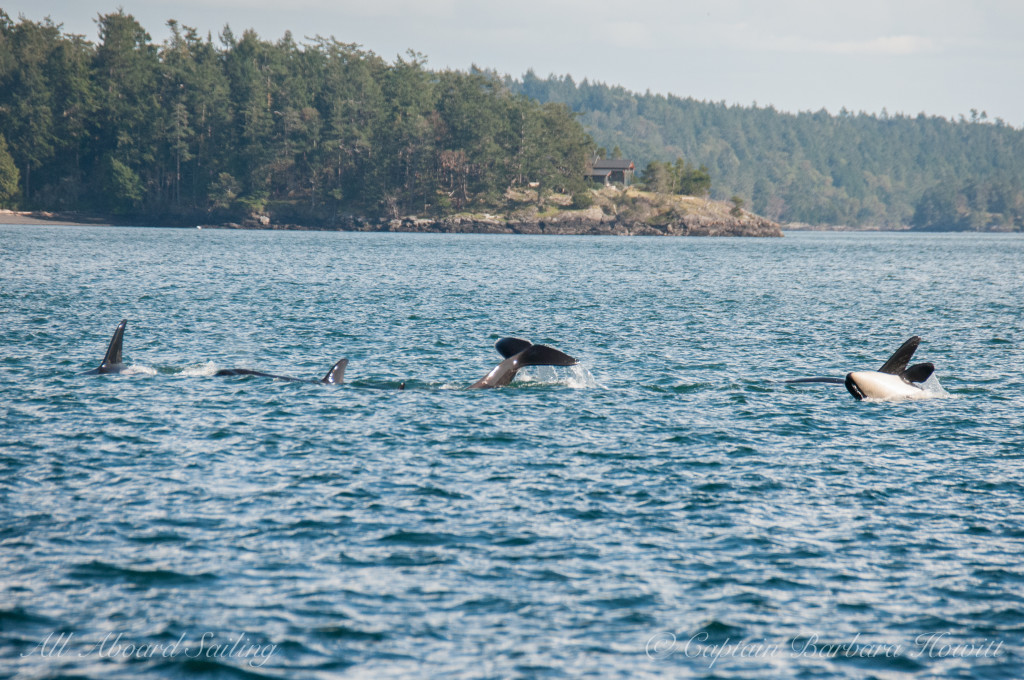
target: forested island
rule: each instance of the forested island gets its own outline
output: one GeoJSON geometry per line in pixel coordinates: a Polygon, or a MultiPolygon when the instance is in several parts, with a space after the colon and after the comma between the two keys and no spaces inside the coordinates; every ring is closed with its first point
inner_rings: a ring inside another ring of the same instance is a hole
{"type": "Polygon", "coordinates": [[[13,21],[0,11],[0,193],[0,200],[29,210],[76,211],[144,221],[231,222],[272,219],[275,223],[328,224],[353,217],[445,216],[467,208],[500,208],[509,186],[532,184],[539,208],[555,191],[589,203],[584,174],[594,144],[564,104],[543,104],[510,92],[495,78],[486,74],[426,70],[422,56],[412,53],[391,63],[357,46],[323,38],[301,46],[288,34],[274,44],[249,31],[238,37],[225,27],[217,43],[171,21],[171,38],[157,46],[136,19],[121,11],[98,17],[99,41],[95,45],[49,22],[13,21]]]}
{"type": "Polygon", "coordinates": [[[98,42],[64,33],[54,21],[14,21],[0,9],[0,207],[104,219],[115,223],[516,233],[580,233],[781,235],[777,222],[928,229],[1020,229],[1024,223],[1022,132],[999,121],[783,113],[628,92],[623,89],[552,77],[544,81],[529,73],[519,81],[487,71],[430,71],[422,54],[411,52],[390,62],[357,45],[318,36],[298,44],[289,33],[273,43],[248,30],[238,37],[227,27],[215,38],[170,20],[170,38],[158,45],[132,16],[120,11],[98,17],[98,42]],[[638,170],[635,188],[598,186],[586,178],[595,158],[632,157],[638,170]]]}
{"type": "Polygon", "coordinates": [[[983,110],[955,120],[921,114],[915,116],[855,113],[844,109],[834,116],[824,110],[792,114],[758,106],[745,107],[672,96],[633,93],[621,87],[574,80],[570,76],[539,78],[532,72],[519,79],[505,78],[510,89],[544,103],[568,104],[597,143],[609,148],[618,146],[641,166],[652,160],[670,160],[678,156],[706,167],[714,180],[712,195],[721,199],[735,194],[745,199],[753,211],[781,222],[895,229],[1024,231],[1024,131],[999,119],[991,120],[983,110]]]}

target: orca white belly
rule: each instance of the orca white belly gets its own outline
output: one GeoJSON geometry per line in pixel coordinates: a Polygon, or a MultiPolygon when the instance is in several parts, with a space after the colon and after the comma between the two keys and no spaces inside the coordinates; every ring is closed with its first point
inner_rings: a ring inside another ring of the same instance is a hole
{"type": "Polygon", "coordinates": [[[896,375],[874,371],[851,372],[847,378],[853,381],[865,398],[881,400],[897,400],[920,399],[927,396],[924,390],[896,375]]]}

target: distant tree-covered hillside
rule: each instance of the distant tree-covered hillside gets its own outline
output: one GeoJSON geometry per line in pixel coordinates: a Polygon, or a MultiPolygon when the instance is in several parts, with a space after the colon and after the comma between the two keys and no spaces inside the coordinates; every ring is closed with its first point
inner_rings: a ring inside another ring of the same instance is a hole
{"type": "Polygon", "coordinates": [[[282,219],[327,219],[341,215],[443,214],[462,207],[503,205],[506,188],[528,182],[536,186],[539,201],[553,189],[585,195],[584,174],[594,143],[564,104],[542,104],[510,91],[491,74],[426,70],[422,56],[412,53],[391,63],[357,46],[323,38],[301,46],[288,34],[273,44],[248,31],[238,37],[226,28],[217,41],[170,21],[171,38],[157,46],[136,19],[122,11],[98,17],[99,40],[96,44],[63,32],[54,22],[13,21],[0,9],[0,205],[182,219],[210,215],[228,218],[271,210],[282,219]]]}
{"type": "Polygon", "coordinates": [[[507,79],[510,88],[539,101],[565,103],[576,113],[597,144],[610,149],[617,146],[641,168],[651,161],[673,161],[678,157],[709,169],[714,197],[741,196],[754,211],[783,222],[934,229],[1024,229],[1024,132],[999,120],[989,121],[984,113],[972,112],[969,120],[952,121],[940,117],[854,114],[844,110],[833,116],[825,111],[791,114],[769,108],[732,106],[670,96],[632,93],[622,88],[559,77],[540,79],[530,71],[520,80],[507,79]]]}

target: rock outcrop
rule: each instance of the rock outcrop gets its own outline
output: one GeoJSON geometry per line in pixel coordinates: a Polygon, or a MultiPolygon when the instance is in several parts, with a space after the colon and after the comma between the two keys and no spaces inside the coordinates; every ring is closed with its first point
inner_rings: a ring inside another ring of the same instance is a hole
{"type": "Polygon", "coordinates": [[[233,228],[314,229],[377,232],[507,234],[548,235],[679,236],[782,237],[780,225],[768,219],[747,213],[740,216],[717,217],[686,215],[660,223],[652,223],[620,217],[596,218],[590,215],[582,216],[567,211],[549,219],[525,220],[508,220],[495,217],[469,217],[459,216],[436,219],[413,217],[394,219],[349,218],[341,220],[336,224],[316,227],[257,222],[226,225],[233,228]]]}

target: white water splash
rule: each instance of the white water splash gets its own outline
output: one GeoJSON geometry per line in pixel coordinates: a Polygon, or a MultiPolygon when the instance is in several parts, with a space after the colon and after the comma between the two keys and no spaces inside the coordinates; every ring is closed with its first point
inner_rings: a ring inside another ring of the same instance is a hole
{"type": "Polygon", "coordinates": [[[159,372],[154,368],[147,366],[134,364],[129,366],[120,373],[123,375],[141,375],[154,376],[159,372]]]}
{"type": "Polygon", "coordinates": [[[945,390],[934,373],[933,373],[921,386],[925,393],[930,394],[929,398],[951,398],[952,396],[949,392],[945,390]]]}
{"type": "Polygon", "coordinates": [[[180,374],[187,377],[202,377],[213,376],[218,369],[217,365],[211,361],[206,362],[185,367],[180,374]]]}
{"type": "Polygon", "coordinates": [[[574,389],[586,389],[598,387],[597,382],[587,368],[578,364],[570,367],[562,367],[540,366],[525,368],[519,371],[516,378],[517,382],[560,385],[574,389]]]}

